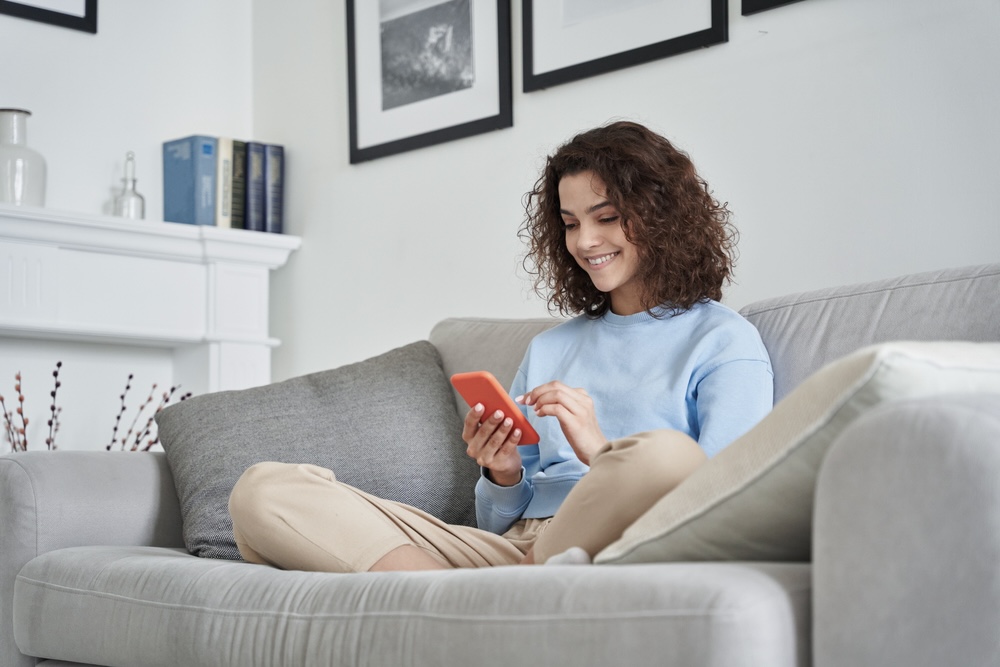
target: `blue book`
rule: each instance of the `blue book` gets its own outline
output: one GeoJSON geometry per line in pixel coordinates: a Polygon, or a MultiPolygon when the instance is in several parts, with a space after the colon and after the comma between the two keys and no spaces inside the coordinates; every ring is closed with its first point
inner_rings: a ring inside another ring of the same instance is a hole
{"type": "Polygon", "coordinates": [[[164,221],[201,225],[215,225],[217,139],[209,136],[196,135],[163,143],[164,215],[164,221]]]}
{"type": "Polygon", "coordinates": [[[265,190],[264,195],[264,227],[265,231],[279,234],[283,232],[283,199],[284,177],[284,149],[282,145],[266,144],[265,148],[264,171],[265,190]]]}
{"type": "Polygon", "coordinates": [[[265,178],[264,174],[265,156],[265,144],[258,142],[247,142],[246,147],[247,158],[246,173],[246,198],[244,215],[245,229],[257,231],[265,231],[265,178]]]}

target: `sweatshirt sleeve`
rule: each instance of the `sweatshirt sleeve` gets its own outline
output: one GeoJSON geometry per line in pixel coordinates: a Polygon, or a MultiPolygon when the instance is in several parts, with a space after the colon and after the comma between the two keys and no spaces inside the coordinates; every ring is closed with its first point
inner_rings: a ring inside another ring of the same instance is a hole
{"type": "MultiPolygon", "coordinates": [[[[481,529],[500,534],[504,533],[520,518],[533,496],[533,489],[527,470],[538,469],[538,446],[523,446],[518,448],[522,458],[522,470],[520,483],[510,487],[499,486],[487,478],[485,469],[481,469],[481,475],[475,487],[475,494],[477,525],[481,529]]],[[[517,396],[525,392],[525,375],[519,368],[512,385],[509,395],[517,396]]]]}
{"type": "Polygon", "coordinates": [[[724,363],[713,370],[700,380],[697,386],[696,405],[699,427],[698,443],[710,458],[748,431],[771,410],[773,402],[773,373],[769,362],[765,359],[738,359],[724,363]]]}

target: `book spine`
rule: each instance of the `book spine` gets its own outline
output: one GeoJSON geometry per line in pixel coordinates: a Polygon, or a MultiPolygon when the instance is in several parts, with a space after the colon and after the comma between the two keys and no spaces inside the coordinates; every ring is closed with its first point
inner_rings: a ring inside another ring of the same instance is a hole
{"type": "Polygon", "coordinates": [[[163,143],[164,215],[164,221],[203,225],[215,225],[216,173],[217,140],[213,137],[197,135],[163,143]]]}
{"type": "Polygon", "coordinates": [[[264,230],[271,233],[283,233],[283,199],[284,177],[284,149],[282,145],[267,144],[265,148],[264,172],[265,180],[265,204],[264,208],[265,220],[264,230]]]}
{"type": "Polygon", "coordinates": [[[232,209],[233,153],[233,139],[228,137],[219,137],[217,141],[216,198],[215,226],[226,228],[231,227],[232,209]]]}
{"type": "Polygon", "coordinates": [[[233,158],[231,200],[231,228],[245,229],[245,213],[247,150],[245,141],[233,140],[233,158]]]}
{"type": "Polygon", "coordinates": [[[258,142],[247,142],[246,202],[245,207],[245,228],[250,230],[259,231],[265,231],[265,186],[264,173],[265,145],[258,142]]]}

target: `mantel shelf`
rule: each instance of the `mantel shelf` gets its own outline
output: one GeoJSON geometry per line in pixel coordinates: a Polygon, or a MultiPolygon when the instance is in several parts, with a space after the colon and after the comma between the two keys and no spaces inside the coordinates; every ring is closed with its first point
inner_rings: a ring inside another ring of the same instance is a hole
{"type": "Polygon", "coordinates": [[[216,260],[253,264],[273,269],[283,266],[292,252],[301,246],[301,238],[296,236],[147,220],[136,221],[103,215],[58,211],[43,208],[0,204],[0,239],[54,245],[62,248],[200,263],[216,260]]]}

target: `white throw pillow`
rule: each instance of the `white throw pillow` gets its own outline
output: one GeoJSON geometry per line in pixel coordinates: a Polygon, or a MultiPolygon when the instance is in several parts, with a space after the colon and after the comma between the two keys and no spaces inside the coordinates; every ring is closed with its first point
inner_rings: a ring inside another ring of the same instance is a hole
{"type": "Polygon", "coordinates": [[[809,561],[814,494],[819,467],[828,448],[839,433],[862,414],[884,403],[950,393],[979,392],[1000,393],[1000,344],[956,342],[898,342],[867,347],[821,368],[783,399],[757,426],[719,453],[633,523],[620,538],[596,555],[595,563],[714,560],[809,561]]]}

